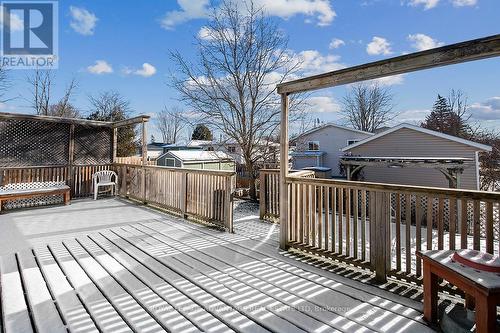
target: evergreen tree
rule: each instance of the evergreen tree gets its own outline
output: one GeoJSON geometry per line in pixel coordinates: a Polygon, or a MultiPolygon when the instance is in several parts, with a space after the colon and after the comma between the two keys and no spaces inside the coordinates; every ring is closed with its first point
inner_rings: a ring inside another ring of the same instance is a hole
{"type": "Polygon", "coordinates": [[[192,140],[202,140],[211,141],[213,140],[213,136],[211,131],[210,130],[207,126],[202,124],[198,124],[194,130],[192,136],[192,140]]]}
{"type": "Polygon", "coordinates": [[[453,126],[453,116],[451,108],[446,98],[438,94],[437,99],[433,106],[431,113],[427,116],[421,127],[444,133],[450,134],[451,130],[453,126]]]}

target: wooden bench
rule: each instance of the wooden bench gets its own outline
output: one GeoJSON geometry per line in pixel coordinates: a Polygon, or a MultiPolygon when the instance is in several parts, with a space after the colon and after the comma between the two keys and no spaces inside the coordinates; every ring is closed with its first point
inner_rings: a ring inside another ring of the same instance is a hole
{"type": "Polygon", "coordinates": [[[2,210],[2,204],[4,201],[11,200],[25,199],[40,196],[63,195],[63,200],[65,205],[69,204],[70,200],[70,187],[66,185],[60,186],[50,186],[37,188],[19,189],[0,189],[0,213],[2,210]]]}

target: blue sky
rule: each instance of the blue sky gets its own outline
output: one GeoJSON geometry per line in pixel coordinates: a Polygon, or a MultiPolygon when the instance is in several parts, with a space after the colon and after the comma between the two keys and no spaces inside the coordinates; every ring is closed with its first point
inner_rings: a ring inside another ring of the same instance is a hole
{"type": "MultiPolygon", "coordinates": [[[[179,104],[176,93],[167,85],[170,73],[175,73],[175,67],[168,56],[169,50],[180,50],[189,59],[194,59],[194,38],[204,26],[209,8],[218,4],[207,0],[182,0],[116,1],[106,0],[70,1],[59,1],[59,46],[60,62],[56,74],[54,99],[58,99],[66,84],[74,77],[78,80],[79,86],[73,103],[85,113],[88,109],[88,95],[111,89],[119,92],[130,100],[135,113],[155,114],[165,105],[179,104]]],[[[500,33],[500,0],[340,0],[336,1],[316,0],[254,0],[258,4],[262,4],[270,15],[289,36],[289,49],[304,61],[301,75],[310,75],[394,56],[427,48],[500,33]]],[[[446,95],[453,88],[463,90],[468,96],[474,120],[496,130],[500,124],[500,59],[496,58],[389,78],[380,83],[390,86],[394,94],[395,109],[399,114],[395,122],[403,121],[418,122],[430,109],[438,93],[446,95]]],[[[328,121],[340,122],[339,105],[346,87],[321,90],[311,96],[310,109],[312,116],[328,121]]],[[[12,87],[7,95],[14,99],[0,106],[1,111],[29,113],[29,88],[25,81],[29,71],[11,70],[12,87]]]]}

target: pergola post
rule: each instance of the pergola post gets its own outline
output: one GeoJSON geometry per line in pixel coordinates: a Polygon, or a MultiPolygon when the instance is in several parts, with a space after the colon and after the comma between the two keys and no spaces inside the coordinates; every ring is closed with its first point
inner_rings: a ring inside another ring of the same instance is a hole
{"type": "Polygon", "coordinates": [[[280,138],[280,177],[279,190],[280,196],[279,200],[280,220],[280,249],[284,250],[288,250],[288,210],[289,206],[288,199],[288,186],[286,180],[288,176],[288,165],[289,145],[288,132],[289,110],[289,101],[288,94],[281,94],[281,115],[280,138]]]}
{"type": "Polygon", "coordinates": [[[112,138],[113,151],[112,152],[112,163],[116,163],[117,153],[117,133],[118,129],[117,128],[113,128],[112,131],[113,131],[112,138]]]}
{"type": "Polygon", "coordinates": [[[146,122],[144,121],[142,121],[142,163],[143,166],[147,164],[147,135],[146,122]]]}
{"type": "MultiPolygon", "coordinates": [[[[69,153],[68,160],[68,174],[67,183],[70,187],[72,190],[73,188],[72,184],[73,180],[74,167],[74,163],[75,135],[75,126],[74,124],[70,124],[69,138],[68,153],[69,153]]],[[[75,193],[71,193],[72,196],[75,193]]]]}

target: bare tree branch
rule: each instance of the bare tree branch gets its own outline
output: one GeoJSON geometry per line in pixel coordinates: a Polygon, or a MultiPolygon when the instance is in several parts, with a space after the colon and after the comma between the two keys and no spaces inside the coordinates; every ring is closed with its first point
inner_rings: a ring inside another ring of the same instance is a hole
{"type": "Polygon", "coordinates": [[[342,112],[351,126],[359,130],[370,132],[374,132],[396,116],[392,113],[393,105],[393,97],[389,89],[382,87],[377,84],[360,83],[360,84],[353,85],[348,95],[344,97],[343,102],[342,112]]]}
{"type": "Polygon", "coordinates": [[[176,106],[169,107],[165,106],[163,110],[156,115],[156,125],[162,136],[162,142],[167,143],[173,143],[177,142],[180,133],[184,128],[186,124],[183,117],[183,110],[176,106]]]}
{"type": "MultiPolygon", "coordinates": [[[[181,99],[203,118],[203,122],[225,134],[227,140],[235,141],[241,148],[246,169],[253,177],[250,186],[250,196],[255,199],[255,181],[257,164],[265,161],[270,155],[268,147],[263,147],[277,134],[280,120],[280,99],[275,90],[276,84],[283,82],[297,72],[300,62],[289,55],[286,36],[260,9],[256,9],[252,1],[247,1],[244,9],[230,1],[224,1],[217,9],[212,12],[210,21],[205,29],[207,35],[197,37],[198,60],[196,65],[189,64],[179,52],[174,52],[170,55],[177,65],[181,77],[173,77],[172,86],[180,93],[181,99]]],[[[300,95],[291,100],[292,119],[293,112],[300,109],[301,103],[300,95]]]]}

